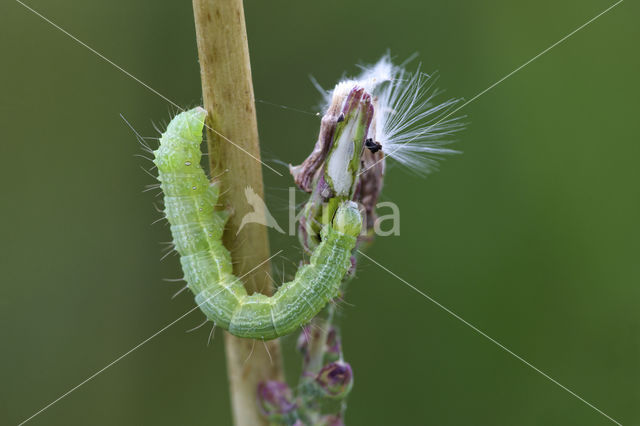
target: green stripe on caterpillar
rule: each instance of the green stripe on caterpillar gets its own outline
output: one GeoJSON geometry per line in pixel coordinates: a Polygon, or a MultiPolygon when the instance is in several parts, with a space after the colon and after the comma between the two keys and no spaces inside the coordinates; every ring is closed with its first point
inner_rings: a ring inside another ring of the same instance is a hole
{"type": "MultiPolygon", "coordinates": [[[[233,275],[231,255],[221,242],[228,212],[215,210],[219,195],[220,185],[216,182],[210,183],[200,165],[202,133],[206,112],[203,108],[197,107],[177,115],[169,124],[154,155],[165,200],[165,213],[170,225],[176,249],[179,253],[185,280],[195,296],[196,302],[205,315],[217,325],[240,337],[269,340],[291,333],[310,321],[338,293],[341,282],[351,266],[350,258],[362,226],[362,221],[357,205],[341,194],[333,198],[331,219],[321,230],[321,242],[313,250],[309,264],[299,268],[293,281],[283,284],[271,298],[261,294],[248,295],[240,279],[233,275]]],[[[364,113],[352,114],[360,127],[358,135],[366,134],[372,112],[367,98],[367,105],[350,106],[364,113]]],[[[353,165],[352,159],[347,157],[345,167],[353,165]]],[[[352,156],[360,156],[361,152],[355,151],[352,156]]]]}

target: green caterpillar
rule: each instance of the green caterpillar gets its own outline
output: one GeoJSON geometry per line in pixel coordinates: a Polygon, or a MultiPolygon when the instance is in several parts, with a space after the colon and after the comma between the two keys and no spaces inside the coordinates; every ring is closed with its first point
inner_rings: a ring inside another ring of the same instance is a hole
{"type": "MultiPolygon", "coordinates": [[[[322,228],[320,242],[313,250],[309,263],[299,268],[293,281],[284,283],[272,297],[259,294],[248,295],[240,279],[233,275],[231,255],[222,243],[222,235],[229,212],[214,210],[219,197],[220,184],[216,182],[210,183],[200,165],[202,133],[207,110],[197,107],[179,114],[170,122],[166,131],[160,139],[160,146],[153,154],[165,200],[165,213],[170,225],[176,249],[179,253],[185,280],[195,296],[196,302],[207,318],[236,336],[268,340],[291,333],[310,321],[338,293],[341,282],[351,266],[350,258],[362,226],[362,219],[356,204],[350,200],[351,194],[332,194],[328,199],[330,206],[330,220],[322,228]]],[[[350,126],[359,128],[350,142],[358,149],[350,151],[351,157],[344,160],[351,177],[356,180],[358,170],[353,170],[353,158],[360,158],[364,136],[371,120],[371,106],[368,97],[365,104],[350,105],[348,120],[350,126]]]]}

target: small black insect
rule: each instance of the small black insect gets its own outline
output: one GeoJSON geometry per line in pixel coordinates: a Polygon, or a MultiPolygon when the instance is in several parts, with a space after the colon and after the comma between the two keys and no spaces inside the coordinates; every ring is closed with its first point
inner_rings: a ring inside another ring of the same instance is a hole
{"type": "Polygon", "coordinates": [[[378,142],[372,140],[374,139],[369,138],[365,140],[365,147],[371,151],[373,153],[375,153],[382,149],[382,145],[378,142]]]}

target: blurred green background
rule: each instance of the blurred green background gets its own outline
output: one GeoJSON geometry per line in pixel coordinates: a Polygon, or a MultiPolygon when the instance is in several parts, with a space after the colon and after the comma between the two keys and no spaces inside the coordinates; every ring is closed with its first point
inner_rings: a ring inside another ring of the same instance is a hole
{"type": "MultiPolygon", "coordinates": [[[[470,124],[455,147],[465,152],[442,163],[440,172],[423,179],[391,166],[383,197],[401,207],[401,236],[379,239],[368,254],[625,425],[640,424],[640,198],[639,41],[639,4],[628,0],[463,109],[470,124]]],[[[170,300],[179,285],[161,280],[180,276],[177,256],[161,261],[161,242],[171,237],[153,207],[155,193],[141,191],[153,180],[141,170],[140,147],[118,114],[123,114],[143,136],[157,136],[152,124],[165,125],[174,108],[12,0],[0,4],[2,168],[0,326],[0,423],[15,425],[194,306],[188,292],[170,300]]],[[[328,88],[345,72],[356,73],[356,62],[373,62],[388,49],[401,60],[418,51],[425,71],[440,71],[439,85],[450,95],[469,99],[613,3],[606,1],[363,1],[327,1],[319,2],[249,1],[245,3],[256,99],[314,112],[320,97],[308,79],[310,73],[328,88]]],[[[351,425],[607,425],[608,420],[369,262],[363,259],[341,314],[346,359],[354,365],[356,381],[346,420],[351,425]]],[[[34,419],[33,425],[230,425],[229,401],[221,333],[207,348],[208,327],[185,334],[203,320],[199,313],[193,313],[34,419]]],[[[30,0],[33,7],[180,105],[195,106],[201,101],[191,2],[125,1],[95,2],[30,0]]],[[[301,162],[314,143],[320,121],[314,115],[257,103],[263,159],[285,173],[280,162],[301,162]]],[[[267,201],[279,222],[286,223],[287,190],[292,180],[264,169],[267,201]]],[[[273,268],[293,272],[299,255],[297,238],[272,234],[272,249],[285,248],[285,258],[275,260],[273,268]]],[[[294,337],[282,339],[291,380],[299,369],[294,337]]]]}

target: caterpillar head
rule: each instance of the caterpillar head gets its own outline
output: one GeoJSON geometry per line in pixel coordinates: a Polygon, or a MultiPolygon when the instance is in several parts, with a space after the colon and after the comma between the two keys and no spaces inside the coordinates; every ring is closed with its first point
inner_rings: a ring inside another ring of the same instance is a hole
{"type": "Polygon", "coordinates": [[[362,226],[362,220],[358,206],[354,201],[344,201],[338,208],[333,220],[333,227],[339,232],[353,237],[357,237],[360,234],[362,226]]]}

